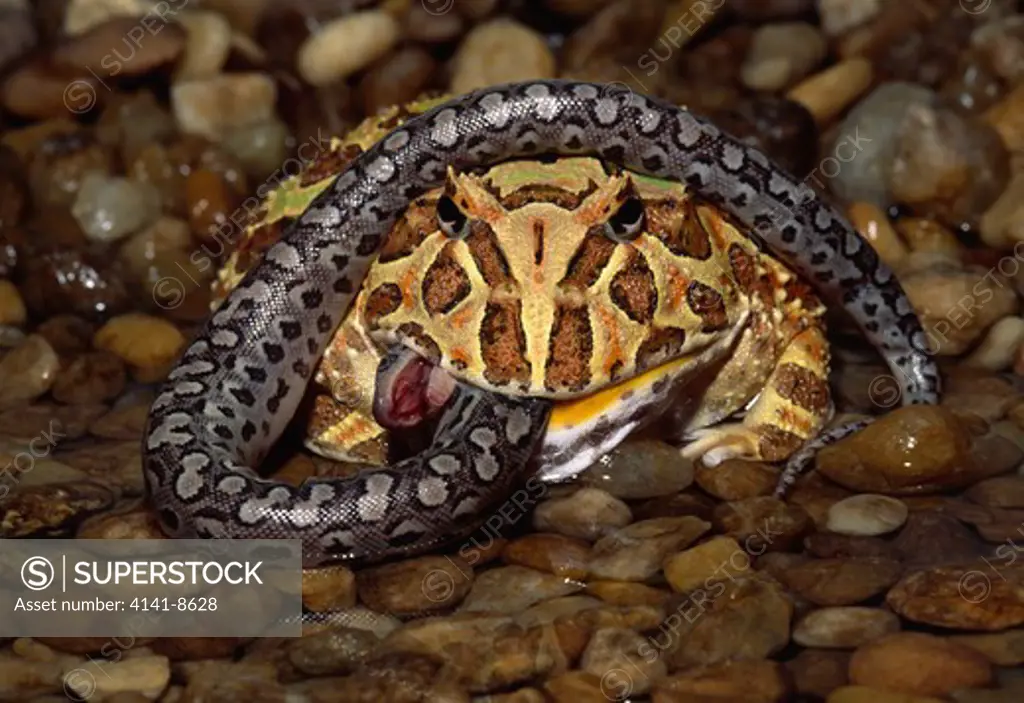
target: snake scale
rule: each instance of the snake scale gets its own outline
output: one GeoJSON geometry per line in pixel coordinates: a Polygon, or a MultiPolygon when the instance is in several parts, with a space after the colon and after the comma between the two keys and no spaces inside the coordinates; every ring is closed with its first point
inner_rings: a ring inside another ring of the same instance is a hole
{"type": "Polygon", "coordinates": [[[430,449],[379,471],[346,478],[311,478],[298,488],[261,477],[254,471],[294,414],[317,362],[360,287],[364,275],[395,220],[412,199],[442,184],[447,168],[465,169],[537,154],[590,155],[650,176],[681,181],[743,223],[762,247],[811,282],[828,301],[847,309],[899,379],[903,403],[937,403],[940,383],[921,325],[893,274],[836,210],[762,154],[684,109],[619,88],[573,81],[536,81],[480,89],[443,104],[405,123],[353,161],[292,225],[232,293],[186,349],[151,408],[144,444],[146,489],[169,536],[227,538],[301,538],[306,566],[345,560],[370,560],[422,552],[475,527],[524,475],[531,454],[545,430],[551,403],[542,399],[503,396],[460,385],[442,417],[430,449]]]}

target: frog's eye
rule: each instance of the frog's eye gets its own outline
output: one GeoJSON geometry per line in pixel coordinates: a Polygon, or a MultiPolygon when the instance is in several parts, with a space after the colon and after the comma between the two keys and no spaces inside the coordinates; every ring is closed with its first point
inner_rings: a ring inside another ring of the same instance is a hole
{"type": "Polygon", "coordinates": [[[607,235],[612,239],[618,241],[631,241],[637,237],[644,227],[644,208],[640,198],[629,196],[605,224],[607,235]]]}
{"type": "Polygon", "coordinates": [[[469,221],[467,216],[463,213],[449,196],[445,195],[439,199],[436,209],[439,226],[448,237],[458,239],[464,238],[469,232],[469,221]]]}

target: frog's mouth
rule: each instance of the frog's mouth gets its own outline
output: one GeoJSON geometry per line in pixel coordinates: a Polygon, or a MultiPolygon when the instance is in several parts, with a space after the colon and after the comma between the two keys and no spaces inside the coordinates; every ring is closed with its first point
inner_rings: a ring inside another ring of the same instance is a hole
{"type": "Polygon", "coordinates": [[[391,354],[381,363],[377,374],[373,408],[375,420],[383,427],[389,430],[414,427],[438,414],[448,401],[456,386],[454,378],[444,370],[408,349],[402,349],[391,354]]]}

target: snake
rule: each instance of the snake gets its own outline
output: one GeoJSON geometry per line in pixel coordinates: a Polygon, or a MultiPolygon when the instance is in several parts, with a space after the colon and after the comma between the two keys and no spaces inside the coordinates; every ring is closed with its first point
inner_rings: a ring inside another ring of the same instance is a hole
{"type": "Polygon", "coordinates": [[[372,561],[424,552],[474,528],[529,470],[531,455],[543,435],[552,405],[547,399],[504,395],[459,384],[439,421],[430,447],[376,471],[345,477],[310,477],[297,486],[261,476],[257,469],[294,414],[321,354],[344,316],[393,223],[413,199],[442,184],[447,170],[484,167],[509,159],[547,154],[592,156],[642,174],[681,182],[746,226],[753,241],[814,285],[825,300],[846,310],[893,371],[903,405],[938,402],[941,382],[922,327],[896,277],[838,210],[759,151],[691,111],[617,85],[546,79],[481,88],[446,102],[400,125],[350,163],[291,225],[206,322],[180,356],[151,407],[143,440],[145,487],[163,530],[172,538],[301,539],[304,565],[372,561]]]}

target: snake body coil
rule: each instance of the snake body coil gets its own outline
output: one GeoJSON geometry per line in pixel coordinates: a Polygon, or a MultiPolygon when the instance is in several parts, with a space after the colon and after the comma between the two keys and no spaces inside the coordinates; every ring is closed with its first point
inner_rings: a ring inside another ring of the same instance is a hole
{"type": "Polygon", "coordinates": [[[777,258],[815,285],[826,299],[847,309],[887,360],[901,384],[903,403],[936,402],[940,383],[921,326],[899,284],[870,247],[835,210],[760,153],[690,113],[661,101],[596,84],[545,80],[474,91],[411,119],[360,156],[320,195],[228,297],[184,353],[152,407],[144,443],[144,467],[147,489],[168,534],[179,537],[302,538],[306,565],[349,559],[371,559],[421,552],[475,526],[524,474],[530,455],[545,431],[550,403],[539,399],[504,397],[460,385],[427,452],[379,471],[350,478],[310,478],[300,488],[260,478],[254,470],[294,414],[319,358],[350,305],[369,266],[396,218],[413,199],[442,183],[448,166],[463,169],[541,153],[591,155],[655,177],[680,181],[742,222],[777,258]]]}

